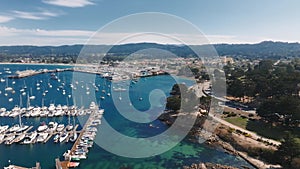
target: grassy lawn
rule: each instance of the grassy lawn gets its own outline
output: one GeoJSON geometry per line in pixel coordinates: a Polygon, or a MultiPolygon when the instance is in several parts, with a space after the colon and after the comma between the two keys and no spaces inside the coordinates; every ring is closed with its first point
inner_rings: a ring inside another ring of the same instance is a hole
{"type": "Polygon", "coordinates": [[[286,134],[286,132],[289,132],[295,135],[296,135],[300,136],[300,132],[299,128],[292,128],[284,126],[272,126],[271,124],[260,122],[262,121],[249,121],[247,125],[246,129],[254,132],[258,134],[259,135],[273,139],[280,141],[286,134]]]}
{"type": "Polygon", "coordinates": [[[246,129],[247,123],[248,123],[248,119],[247,118],[237,117],[227,117],[229,118],[225,118],[224,120],[230,123],[240,127],[244,129],[246,129]]]}
{"type": "Polygon", "coordinates": [[[269,138],[280,141],[285,135],[287,131],[291,132],[292,134],[300,136],[300,132],[299,128],[296,128],[292,129],[288,127],[284,126],[273,126],[270,124],[255,120],[248,120],[247,118],[237,117],[228,117],[223,119],[230,123],[240,127],[256,133],[261,136],[269,138]]]}

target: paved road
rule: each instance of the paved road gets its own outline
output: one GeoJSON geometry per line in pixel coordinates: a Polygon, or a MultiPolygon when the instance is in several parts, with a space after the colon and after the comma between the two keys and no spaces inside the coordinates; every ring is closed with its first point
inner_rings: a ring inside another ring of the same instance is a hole
{"type": "MultiPolygon", "coordinates": [[[[255,140],[259,138],[274,144],[275,145],[280,145],[281,143],[275,140],[267,138],[260,136],[255,133],[230,123],[216,116],[212,113],[209,113],[209,116],[216,120],[218,122],[225,125],[235,129],[235,130],[239,130],[243,132],[247,133],[251,135],[254,140],[255,138],[255,140]]],[[[209,88],[209,86],[210,82],[206,82],[204,83],[200,83],[190,87],[194,89],[197,96],[200,97],[204,95],[202,91],[209,88]]],[[[230,107],[226,106],[226,107],[230,108],[232,107],[230,107]]],[[[232,108],[232,109],[236,109],[234,108],[232,108]]],[[[249,113],[248,111],[247,113],[249,113]]],[[[251,113],[253,113],[252,111],[251,113]]]]}

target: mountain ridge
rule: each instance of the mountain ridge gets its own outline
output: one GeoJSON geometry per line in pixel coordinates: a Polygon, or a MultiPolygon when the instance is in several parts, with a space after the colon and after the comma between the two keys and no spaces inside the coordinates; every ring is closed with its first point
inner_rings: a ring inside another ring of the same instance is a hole
{"type": "MultiPolygon", "coordinates": [[[[89,49],[91,53],[96,53],[105,51],[106,49],[110,49],[108,52],[110,56],[120,56],[120,57],[129,55],[133,53],[144,49],[153,48],[164,50],[171,52],[181,57],[191,57],[196,56],[194,52],[190,47],[198,50],[204,49],[209,46],[213,46],[220,56],[242,57],[251,59],[262,58],[278,59],[279,58],[291,58],[300,56],[300,44],[297,42],[293,43],[285,42],[264,41],[254,44],[225,44],[199,45],[192,45],[188,46],[184,45],[162,44],[154,43],[135,43],[116,45],[115,46],[109,45],[90,45],[84,46],[89,49]]],[[[24,58],[28,57],[30,58],[47,57],[69,57],[73,58],[78,56],[80,52],[84,45],[80,44],[73,45],[49,46],[20,45],[12,46],[0,46],[0,60],[6,60],[20,58],[24,58]]]]}

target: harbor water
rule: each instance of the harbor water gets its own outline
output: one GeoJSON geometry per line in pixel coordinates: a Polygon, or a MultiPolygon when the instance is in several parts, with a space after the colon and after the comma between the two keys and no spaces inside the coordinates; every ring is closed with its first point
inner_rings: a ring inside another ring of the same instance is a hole
{"type": "MultiPolygon", "coordinates": [[[[161,133],[167,130],[167,126],[158,120],[151,122],[151,128],[148,123],[141,123],[133,122],[123,117],[118,111],[115,103],[119,101],[118,106],[127,107],[133,106],[138,110],[142,112],[148,110],[151,106],[149,93],[157,88],[164,93],[164,96],[168,96],[172,87],[176,82],[172,76],[165,75],[141,78],[135,83],[131,83],[117,82],[113,84],[99,75],[70,71],[55,73],[56,79],[49,73],[41,74],[19,79],[10,79],[5,77],[15,73],[16,70],[43,69],[53,69],[70,67],[71,66],[49,65],[38,65],[4,64],[0,66],[0,78],[4,80],[0,84],[0,106],[10,110],[16,105],[21,107],[34,106],[49,106],[51,103],[57,105],[74,105],[88,108],[89,104],[94,101],[105,109],[104,118],[114,129],[123,134],[132,137],[150,137],[161,133]],[[131,103],[123,101],[124,93],[128,93],[131,103]],[[4,90],[8,87],[12,87],[15,92],[8,92],[4,90]],[[113,90],[127,88],[125,92],[113,90]],[[29,96],[35,96],[35,99],[28,99],[29,96]],[[26,85],[26,90],[20,90],[25,88],[26,85]],[[119,98],[119,100],[112,99],[119,98]]],[[[79,168],[84,169],[92,169],[96,168],[107,169],[111,168],[115,169],[124,167],[135,168],[181,168],[185,165],[191,165],[192,163],[209,162],[239,167],[244,166],[252,168],[251,165],[239,157],[231,155],[220,149],[213,148],[204,144],[194,143],[187,140],[183,140],[172,149],[160,155],[146,158],[135,159],[118,156],[106,151],[96,144],[90,149],[86,160],[81,160],[79,168]]],[[[55,158],[60,157],[61,160],[64,152],[72,147],[72,143],[54,143],[52,137],[46,144],[40,143],[27,145],[15,144],[10,145],[0,144],[0,169],[11,164],[29,167],[35,166],[35,162],[40,162],[43,169],[50,169],[55,168],[55,158]]],[[[43,117],[31,118],[21,117],[24,124],[32,126],[36,129],[42,121],[48,123],[52,121],[66,124],[70,121],[80,125],[78,117],[69,119],[67,116],[49,118],[43,117]]],[[[11,125],[18,124],[19,120],[18,117],[14,118],[8,117],[0,117],[0,125],[11,125]]],[[[157,108],[164,107],[165,97],[162,97],[155,102],[157,108]]],[[[177,82],[184,83],[188,86],[193,84],[192,80],[178,78],[177,82]]],[[[155,109],[148,111],[149,116],[155,113],[155,109]]],[[[97,135],[101,134],[101,128],[97,135]]],[[[131,113],[129,108],[127,113],[131,113]]],[[[82,125],[76,130],[80,130],[82,125]]]]}

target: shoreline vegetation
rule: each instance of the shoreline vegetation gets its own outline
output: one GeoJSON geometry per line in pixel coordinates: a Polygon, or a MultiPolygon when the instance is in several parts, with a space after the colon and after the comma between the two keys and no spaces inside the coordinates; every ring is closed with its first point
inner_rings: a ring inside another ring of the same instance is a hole
{"type": "MultiPolygon", "coordinates": [[[[281,168],[281,165],[276,165],[268,164],[266,161],[249,156],[248,153],[253,150],[254,151],[258,151],[264,149],[270,148],[274,150],[274,147],[270,146],[266,146],[266,145],[258,141],[253,140],[241,134],[229,133],[228,130],[230,131],[230,127],[226,126],[222,124],[219,124],[215,131],[211,133],[203,129],[199,129],[202,127],[199,123],[203,123],[206,119],[204,116],[200,117],[198,116],[196,122],[194,126],[191,130],[187,137],[192,142],[198,142],[198,138],[201,138],[205,140],[204,143],[208,146],[224,150],[227,153],[238,156],[242,158],[249,163],[255,168],[264,169],[271,168],[281,168]]],[[[198,164],[193,164],[190,166],[184,166],[184,169],[200,169],[217,167],[221,168],[234,169],[234,167],[226,166],[219,164],[215,164],[207,165],[203,163],[198,164]]],[[[176,118],[175,113],[171,111],[163,114],[158,118],[167,125],[170,126],[175,122],[176,118]]],[[[249,168],[244,166],[240,166],[243,168],[249,168]]]]}
{"type": "MultiPolygon", "coordinates": [[[[263,169],[272,168],[281,168],[281,166],[277,164],[269,164],[265,158],[272,153],[278,149],[278,145],[269,142],[262,139],[256,139],[252,138],[251,134],[239,130],[239,127],[234,127],[224,124],[223,124],[216,120],[219,117],[214,117],[217,115],[209,115],[208,111],[202,109],[201,111],[201,107],[206,107],[200,104],[200,109],[195,114],[196,121],[194,125],[188,135],[188,139],[192,142],[199,142],[199,138],[203,139],[204,143],[212,147],[219,148],[223,149],[227,153],[241,157],[255,168],[263,169]],[[216,129],[212,129],[212,125],[217,125],[216,129]]],[[[187,89],[181,84],[175,84],[171,92],[171,95],[168,99],[167,108],[170,109],[159,117],[159,120],[170,126],[174,123],[178,116],[184,116],[188,113],[182,113],[182,110],[180,108],[180,99],[181,92],[186,92],[187,89]],[[178,98],[177,102],[173,99],[178,98]]],[[[219,168],[226,168],[230,169],[234,167],[220,165],[220,164],[207,165],[203,163],[198,164],[193,164],[190,166],[184,166],[185,169],[219,168]]],[[[249,168],[244,166],[240,166],[243,168],[249,168]]]]}

